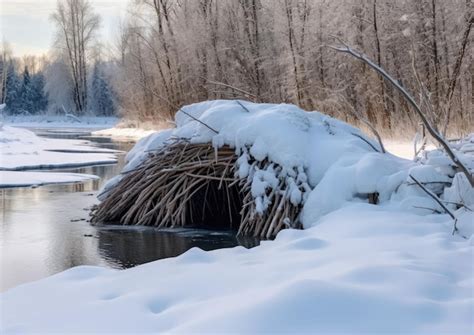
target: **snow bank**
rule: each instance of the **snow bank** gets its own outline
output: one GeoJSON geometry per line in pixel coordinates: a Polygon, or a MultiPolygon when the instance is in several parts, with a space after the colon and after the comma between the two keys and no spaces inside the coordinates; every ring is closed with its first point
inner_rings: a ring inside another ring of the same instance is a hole
{"type": "Polygon", "coordinates": [[[74,140],[52,139],[39,137],[29,130],[14,127],[4,126],[0,131],[0,170],[15,170],[36,169],[55,168],[76,167],[89,165],[106,164],[116,163],[115,152],[114,150],[103,149],[91,146],[90,142],[81,140],[74,140]]]}
{"type": "Polygon", "coordinates": [[[0,295],[2,318],[0,329],[2,333],[80,333],[91,332],[132,333],[143,332],[166,333],[359,333],[416,333],[431,334],[448,333],[467,334],[472,332],[473,318],[473,242],[451,236],[451,222],[447,216],[435,215],[423,216],[380,208],[365,203],[340,209],[322,218],[315,227],[303,231],[283,230],[275,241],[263,242],[261,246],[248,250],[241,247],[205,252],[195,248],[176,258],[162,260],[121,271],[85,266],[77,267],[46,279],[12,289],[0,295]]]}
{"type": "Polygon", "coordinates": [[[156,132],[156,130],[147,130],[139,128],[123,128],[113,127],[115,128],[110,128],[94,131],[92,134],[95,136],[104,136],[111,137],[117,140],[133,140],[135,141],[141,139],[150,135],[156,132]]]}
{"type": "Polygon", "coordinates": [[[115,125],[118,121],[117,117],[80,116],[75,116],[67,114],[69,115],[5,115],[3,121],[7,125],[29,128],[76,128],[99,129],[109,128],[115,125]]]}
{"type": "MultiPolygon", "coordinates": [[[[406,140],[400,139],[402,140],[388,139],[383,139],[383,143],[386,150],[392,154],[402,158],[412,160],[414,157],[414,145],[413,141],[406,140]]],[[[431,143],[426,145],[427,150],[433,150],[437,147],[431,143]]]]}

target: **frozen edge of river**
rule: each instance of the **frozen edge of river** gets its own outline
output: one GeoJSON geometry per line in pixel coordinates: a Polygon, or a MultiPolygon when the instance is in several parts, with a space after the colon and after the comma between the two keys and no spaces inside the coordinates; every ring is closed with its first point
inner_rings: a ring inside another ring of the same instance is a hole
{"type": "Polygon", "coordinates": [[[33,132],[29,130],[15,127],[3,126],[0,130],[0,188],[39,186],[50,184],[76,183],[99,178],[93,175],[66,172],[36,171],[24,171],[29,170],[61,169],[113,164],[117,163],[117,155],[121,151],[99,148],[91,145],[90,141],[68,139],[46,138],[38,136],[33,132]]]}
{"type": "Polygon", "coordinates": [[[61,184],[78,183],[86,181],[99,179],[99,177],[94,175],[62,172],[55,172],[13,171],[0,171],[0,189],[11,188],[36,187],[54,184],[61,184]]]}

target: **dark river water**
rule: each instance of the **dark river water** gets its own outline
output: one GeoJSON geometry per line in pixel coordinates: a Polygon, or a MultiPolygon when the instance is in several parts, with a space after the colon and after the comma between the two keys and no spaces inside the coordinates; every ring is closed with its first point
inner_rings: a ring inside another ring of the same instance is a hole
{"type": "MultiPolygon", "coordinates": [[[[97,203],[96,195],[103,184],[119,173],[123,166],[124,154],[120,154],[118,164],[56,171],[70,171],[97,175],[101,179],[78,184],[54,185],[31,188],[0,189],[0,291],[48,276],[78,265],[97,265],[121,269],[164,258],[176,256],[193,247],[209,250],[239,246],[251,247],[258,245],[258,241],[250,238],[237,238],[234,231],[211,231],[192,229],[185,229],[174,231],[162,231],[148,227],[102,226],[93,226],[88,223],[90,206],[97,203]]],[[[123,142],[115,142],[107,138],[88,138],[101,147],[128,151],[134,144],[123,142]]],[[[49,132],[42,130],[38,134],[50,137],[77,138],[82,134],[76,133],[67,135],[49,132]]]]}

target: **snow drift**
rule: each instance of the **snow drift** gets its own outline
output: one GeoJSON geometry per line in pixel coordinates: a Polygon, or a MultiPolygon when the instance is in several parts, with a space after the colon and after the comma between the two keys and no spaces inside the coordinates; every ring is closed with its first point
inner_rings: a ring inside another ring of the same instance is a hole
{"type": "Polygon", "coordinates": [[[447,216],[406,213],[366,204],[355,204],[336,211],[322,218],[315,227],[304,230],[283,230],[274,241],[264,242],[258,247],[249,250],[239,247],[208,252],[195,248],[178,257],[157,261],[126,270],[116,270],[85,266],[77,267],[40,281],[20,286],[0,295],[1,316],[0,331],[6,334],[47,333],[134,333],[142,332],[165,333],[247,333],[380,334],[384,333],[423,334],[468,334],[472,332],[473,318],[473,243],[451,235],[451,222],[447,216]]]}

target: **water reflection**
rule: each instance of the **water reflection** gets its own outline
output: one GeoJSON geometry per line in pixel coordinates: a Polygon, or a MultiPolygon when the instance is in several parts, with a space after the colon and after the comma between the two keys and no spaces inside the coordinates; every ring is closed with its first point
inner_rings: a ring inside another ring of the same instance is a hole
{"type": "MultiPolygon", "coordinates": [[[[120,172],[124,163],[124,155],[119,155],[118,165],[95,166],[61,170],[82,173],[99,175],[101,180],[93,180],[78,184],[66,184],[52,185],[35,188],[0,189],[1,218],[0,227],[0,292],[25,282],[39,279],[78,265],[97,265],[118,268],[126,268],[158,259],[179,255],[194,246],[207,250],[243,245],[249,247],[257,245],[259,241],[251,239],[236,239],[234,232],[221,232],[186,230],[170,233],[146,227],[133,227],[113,226],[101,227],[91,226],[88,221],[90,207],[97,203],[96,194],[105,182],[120,172]]],[[[117,143],[105,138],[99,146],[126,151],[132,147],[131,143],[117,143]]]]}
{"type": "Polygon", "coordinates": [[[128,268],[151,261],[179,255],[193,247],[198,247],[204,250],[210,250],[233,247],[237,245],[244,245],[251,247],[258,244],[258,240],[251,238],[245,238],[238,240],[233,231],[224,231],[220,232],[186,229],[175,232],[165,231],[159,231],[152,228],[131,228],[125,231],[121,226],[109,228],[103,227],[97,231],[98,248],[101,255],[112,267],[128,268]]]}

